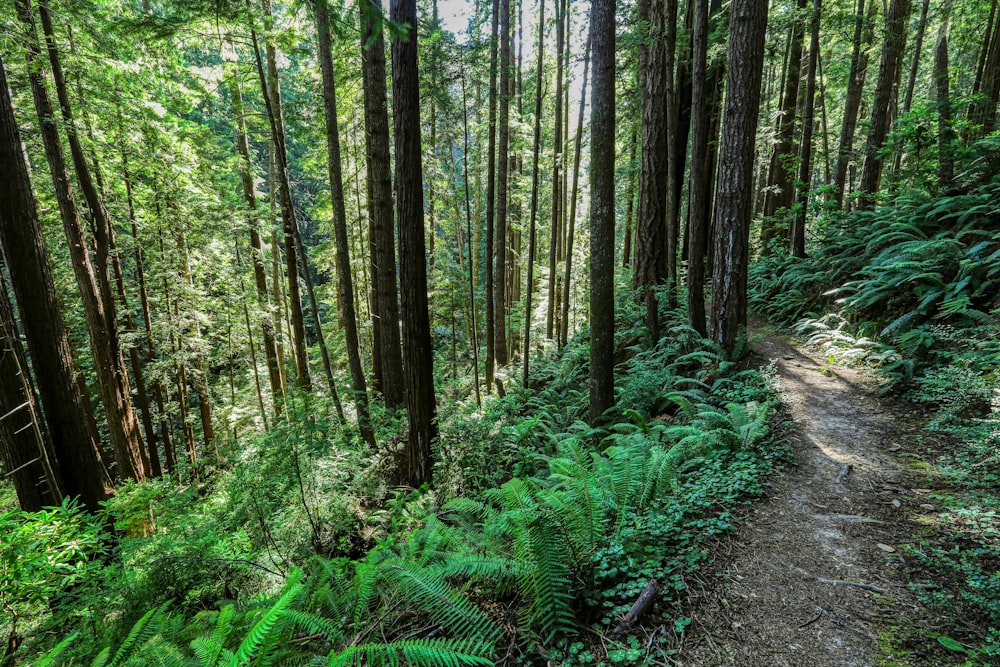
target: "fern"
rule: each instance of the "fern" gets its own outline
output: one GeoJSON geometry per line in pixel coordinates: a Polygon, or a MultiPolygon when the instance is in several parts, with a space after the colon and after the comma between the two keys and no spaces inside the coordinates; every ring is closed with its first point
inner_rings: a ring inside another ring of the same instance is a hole
{"type": "Polygon", "coordinates": [[[384,665],[388,667],[397,667],[402,664],[408,667],[458,667],[462,665],[492,665],[493,661],[488,657],[491,648],[484,643],[467,640],[435,639],[415,639],[383,644],[369,644],[350,647],[338,653],[331,654],[327,663],[329,667],[360,667],[370,665],[384,665]]]}
{"type": "Polygon", "coordinates": [[[290,606],[302,590],[303,586],[301,582],[302,570],[294,569],[289,576],[282,593],[277,600],[254,625],[249,633],[243,640],[229,663],[231,667],[241,667],[250,664],[255,655],[261,658],[259,664],[268,664],[267,656],[275,648],[276,642],[275,632],[281,625],[290,606]]]}
{"type": "Polygon", "coordinates": [[[398,586],[409,602],[416,605],[458,638],[473,638],[484,643],[493,643],[500,630],[495,623],[468,599],[449,585],[442,571],[422,568],[412,563],[397,560],[389,563],[385,569],[385,575],[398,586]]]}
{"type": "Polygon", "coordinates": [[[120,667],[130,658],[135,650],[145,642],[156,634],[156,622],[172,601],[168,601],[148,611],[134,624],[126,638],[108,663],[107,658],[110,653],[110,647],[100,653],[93,663],[93,667],[120,667]]]}
{"type": "Polygon", "coordinates": [[[48,652],[39,658],[35,664],[35,667],[54,667],[61,656],[76,640],[79,635],[78,630],[67,636],[48,652]]]}

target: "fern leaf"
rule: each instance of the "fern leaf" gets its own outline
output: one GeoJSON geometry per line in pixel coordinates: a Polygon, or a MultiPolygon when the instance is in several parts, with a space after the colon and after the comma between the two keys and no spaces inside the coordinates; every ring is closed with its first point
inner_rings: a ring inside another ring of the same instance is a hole
{"type": "Polygon", "coordinates": [[[256,653],[264,653],[273,647],[268,644],[274,641],[273,632],[285,615],[285,613],[303,587],[300,581],[302,574],[301,570],[295,569],[290,574],[284,590],[274,605],[270,607],[253,627],[241,643],[230,662],[230,667],[242,667],[250,662],[256,653]]]}
{"type": "Polygon", "coordinates": [[[480,642],[445,639],[413,639],[384,644],[369,644],[350,647],[338,653],[331,654],[328,660],[328,667],[360,667],[364,665],[381,665],[394,666],[403,664],[409,667],[458,667],[462,665],[477,666],[486,666],[493,665],[493,661],[488,657],[491,651],[489,645],[480,642]]]}
{"type": "Polygon", "coordinates": [[[168,601],[148,611],[136,622],[109,663],[107,663],[107,667],[118,667],[131,656],[132,652],[155,634],[155,620],[172,602],[168,601]]]}

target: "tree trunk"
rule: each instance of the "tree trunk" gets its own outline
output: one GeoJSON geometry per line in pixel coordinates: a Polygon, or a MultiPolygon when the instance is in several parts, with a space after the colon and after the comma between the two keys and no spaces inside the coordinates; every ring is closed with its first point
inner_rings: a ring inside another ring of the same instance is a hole
{"type": "Polygon", "coordinates": [[[495,259],[494,254],[495,226],[497,178],[497,75],[499,12],[499,0],[493,0],[491,14],[491,27],[489,87],[487,181],[485,209],[486,209],[485,252],[485,283],[486,301],[485,306],[486,328],[486,343],[485,376],[487,393],[492,391],[495,368],[495,326],[494,271],[495,259]]]}
{"type": "Polygon", "coordinates": [[[402,407],[405,403],[404,380],[400,341],[399,314],[397,295],[396,260],[393,215],[389,129],[387,108],[385,50],[382,29],[377,27],[375,12],[381,12],[381,0],[359,0],[362,26],[362,73],[363,79],[369,231],[374,315],[374,327],[377,332],[378,347],[374,352],[381,360],[382,377],[378,388],[389,408],[402,407]]]}
{"type": "Polygon", "coordinates": [[[859,186],[860,198],[859,205],[862,209],[870,208],[879,189],[883,166],[882,158],[878,155],[886,141],[889,129],[892,97],[898,83],[901,66],[901,60],[906,38],[906,23],[909,12],[910,0],[892,0],[886,19],[885,34],[878,77],[870,117],[869,131],[859,186]]]}
{"type": "MultiPolygon", "coordinates": [[[[53,78],[75,170],[95,231],[94,246],[96,250],[92,264],[76,205],[60,209],[78,284],[84,303],[98,383],[107,416],[110,437],[121,477],[128,479],[143,479],[149,476],[149,463],[143,444],[139,421],[132,404],[130,384],[117,327],[113,293],[110,285],[109,260],[111,226],[109,217],[96,187],[76,132],[50,14],[43,2],[38,8],[45,37],[53,78]]],[[[36,32],[28,0],[19,0],[17,4],[19,16],[25,28],[25,46],[29,63],[39,56],[34,41],[36,32]]],[[[68,173],[58,141],[57,129],[42,134],[55,144],[46,147],[46,153],[58,164],[49,166],[57,179],[68,173]]],[[[35,97],[41,125],[51,124],[52,110],[47,93],[40,91],[35,97]]],[[[30,74],[34,85],[43,86],[41,72],[30,74]]]]}
{"type": "Polygon", "coordinates": [[[493,288],[494,304],[494,350],[496,363],[501,366],[508,364],[506,325],[507,303],[506,299],[507,285],[506,278],[507,268],[506,261],[508,210],[508,181],[510,149],[510,75],[511,61],[510,38],[510,0],[500,0],[499,127],[498,138],[497,205],[494,250],[495,255],[493,288]]]}
{"type": "Polygon", "coordinates": [[[804,33],[803,11],[807,5],[807,0],[797,0],[797,16],[792,25],[789,46],[788,59],[774,148],[769,169],[768,184],[763,213],[765,219],[761,234],[761,244],[765,249],[772,240],[782,236],[787,239],[787,234],[779,230],[774,217],[783,209],[790,209],[794,201],[793,171],[789,169],[789,162],[794,156],[793,145],[797,103],[801,69],[802,52],[804,33]]]}
{"type": "MultiPolygon", "coordinates": [[[[622,267],[627,268],[635,263],[633,252],[634,239],[633,230],[637,196],[636,189],[636,180],[637,171],[635,167],[636,152],[638,145],[638,129],[633,125],[629,141],[629,152],[626,170],[628,174],[625,192],[626,206],[625,212],[622,257],[622,267]]],[[[635,274],[633,271],[633,279],[635,274]]]]}
{"type": "MultiPolygon", "coordinates": [[[[251,31],[259,78],[274,146],[275,165],[278,177],[285,258],[285,268],[288,286],[288,299],[292,332],[292,341],[296,365],[296,384],[300,389],[311,390],[311,379],[308,363],[308,356],[295,238],[297,231],[297,222],[291,193],[283,119],[282,102],[276,62],[276,51],[272,37],[268,35],[265,45],[267,71],[266,76],[257,40],[256,33],[251,31]]],[[[263,9],[266,25],[271,23],[271,0],[263,0],[263,9]]]]}
{"type": "MultiPolygon", "coordinates": [[[[65,495],[79,496],[84,506],[93,511],[114,492],[111,481],[100,458],[99,443],[91,438],[76,380],[69,341],[60,310],[32,190],[25,158],[2,61],[0,61],[0,240],[11,276],[11,284],[21,315],[21,321],[38,386],[39,396],[52,444],[65,495]]],[[[61,209],[73,206],[65,164],[54,163],[63,167],[61,183],[57,176],[57,195],[61,209]]],[[[39,71],[31,64],[32,89],[36,96],[42,93],[39,71]]],[[[55,126],[51,123],[41,123],[42,134],[54,134],[55,126]]]]}
{"type": "Polygon", "coordinates": [[[689,190],[688,229],[688,309],[690,326],[702,335],[706,335],[704,286],[705,280],[705,260],[708,220],[709,164],[705,158],[709,147],[709,129],[707,57],[708,35],[708,0],[695,0],[692,43],[692,90],[691,171],[689,190]]]}
{"type": "Polygon", "coordinates": [[[733,0],[731,10],[725,109],[721,135],[719,175],[716,190],[714,252],[716,259],[713,269],[713,290],[711,326],[711,338],[729,354],[734,351],[740,330],[746,323],[748,245],[753,182],[754,152],[767,21],[767,3],[754,0],[733,0]]]}
{"type": "Polygon", "coordinates": [[[590,229],[591,252],[590,259],[590,421],[593,426],[603,424],[605,412],[614,404],[614,322],[615,160],[615,133],[616,3],[612,0],[593,0],[591,11],[593,85],[591,101],[591,143],[590,176],[591,186],[590,229]]]}
{"type": "Polygon", "coordinates": [[[416,0],[392,0],[390,4],[390,18],[395,23],[406,26],[408,37],[396,36],[392,42],[393,115],[396,141],[395,179],[400,251],[401,308],[403,322],[403,350],[409,430],[405,478],[415,488],[432,481],[433,457],[431,445],[437,434],[432,345],[428,314],[423,211],[420,105],[418,64],[416,0]]]}
{"type": "MultiPolygon", "coordinates": [[[[633,285],[647,293],[667,279],[667,253],[666,232],[668,185],[668,115],[664,103],[668,95],[666,69],[667,52],[666,33],[666,9],[664,0],[641,0],[638,5],[640,21],[648,25],[649,34],[641,44],[639,68],[642,112],[642,141],[638,211],[636,225],[636,251],[633,285]]],[[[656,296],[646,296],[646,325],[656,341],[659,337],[659,317],[656,296]]]]}
{"type": "Polygon", "coordinates": [[[979,95],[973,103],[969,118],[975,123],[980,126],[976,137],[981,137],[992,132],[996,125],[996,112],[998,101],[1000,97],[1000,12],[997,11],[992,29],[988,34],[992,34],[992,38],[984,40],[982,49],[987,53],[983,67],[979,95]]]}
{"type": "MultiPolygon", "coordinates": [[[[38,403],[29,373],[29,368],[14,318],[6,281],[0,272],[0,455],[6,471],[5,477],[13,482],[20,508],[27,512],[39,511],[43,506],[59,505],[64,495],[52,444],[38,411],[38,403]]],[[[6,86],[5,79],[0,84],[6,86]]]]}
{"type": "MultiPolygon", "coordinates": [[[[527,277],[525,293],[525,311],[522,383],[526,386],[528,381],[530,350],[530,339],[532,316],[532,297],[535,291],[534,278],[534,266],[536,251],[536,226],[539,192],[539,160],[541,137],[541,121],[543,92],[542,88],[544,47],[544,22],[545,0],[540,0],[538,24],[538,41],[536,71],[536,96],[532,168],[532,185],[529,218],[529,231],[527,267],[527,277]]],[[[554,262],[550,262],[550,286],[554,284],[554,262]]],[[[554,256],[555,248],[550,246],[550,256],[554,256]]],[[[552,236],[553,246],[556,239],[555,230],[552,236]]],[[[553,199],[553,209],[558,207],[553,199]]],[[[554,228],[557,223],[553,220],[554,228]]]]}
{"type": "Polygon", "coordinates": [[[820,39],[821,0],[813,0],[812,24],[803,115],[803,125],[800,160],[798,176],[798,192],[796,213],[791,236],[791,249],[794,257],[805,258],[805,229],[811,181],[812,165],[812,140],[814,120],[814,107],[820,39]]]}
{"type": "Polygon", "coordinates": [[[848,168],[853,156],[853,143],[869,60],[868,49],[872,40],[872,26],[878,10],[878,3],[872,1],[869,7],[867,19],[865,15],[865,0],[858,0],[857,13],[855,19],[852,58],[844,109],[843,121],[838,149],[838,157],[834,176],[835,190],[835,197],[838,207],[843,208],[848,168]]]}
{"type": "Polygon", "coordinates": [[[949,68],[947,27],[942,24],[935,51],[935,77],[937,96],[938,120],[938,146],[939,166],[938,173],[939,181],[942,186],[948,186],[954,179],[954,132],[952,128],[952,123],[949,83],[949,68]]]}
{"type": "Polygon", "coordinates": [[[591,42],[589,31],[584,54],[584,67],[574,153],[573,180],[568,222],[565,277],[563,285],[562,316],[563,326],[561,330],[560,346],[565,346],[568,342],[569,320],[569,312],[571,299],[572,269],[576,216],[576,210],[579,180],[580,162],[584,124],[584,113],[586,104],[587,86],[590,60],[591,42]]]}
{"type": "Polygon", "coordinates": [[[275,329],[270,306],[263,247],[256,217],[257,203],[252,173],[245,117],[237,70],[234,66],[229,75],[229,84],[233,107],[237,149],[240,156],[240,164],[239,168],[244,199],[248,208],[247,223],[249,228],[250,250],[254,273],[256,292],[258,305],[263,312],[261,319],[262,338],[274,410],[275,414],[281,414],[285,388],[283,384],[278,359],[275,335],[275,329]]]}
{"type": "Polygon", "coordinates": [[[370,418],[366,382],[361,359],[355,307],[353,281],[349,251],[339,132],[327,0],[315,0],[319,56],[322,75],[329,176],[333,213],[333,221],[337,260],[339,290],[343,307],[345,341],[351,377],[351,387],[357,414],[359,430],[363,440],[374,447],[376,443],[370,418]]]}
{"type": "MultiPolygon", "coordinates": [[[[556,44],[556,55],[557,59],[553,145],[553,161],[551,205],[551,229],[549,255],[548,290],[546,329],[546,338],[553,339],[556,319],[557,283],[556,272],[561,249],[564,195],[562,191],[561,167],[563,143],[563,68],[565,13],[561,8],[562,0],[555,0],[556,44]]],[[[541,57],[544,30],[540,29],[539,48],[541,57]]],[[[541,98],[541,85],[537,90],[539,99],[541,98]]],[[[540,126],[540,113],[535,123],[540,126]]],[[[528,341],[526,335],[525,347],[527,351],[528,341]]],[[[527,369],[527,354],[524,361],[527,369]]]]}

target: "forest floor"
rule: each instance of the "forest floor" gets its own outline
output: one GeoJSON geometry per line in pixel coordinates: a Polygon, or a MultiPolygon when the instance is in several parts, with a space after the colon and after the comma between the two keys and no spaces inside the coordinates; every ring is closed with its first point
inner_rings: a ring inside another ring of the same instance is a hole
{"type": "Polygon", "coordinates": [[[700,573],[698,582],[689,581],[691,622],[675,665],[782,667],[854,667],[900,664],[928,664],[919,649],[894,656],[895,638],[901,628],[911,629],[930,621],[909,588],[908,565],[898,547],[927,531],[920,518],[937,510],[927,495],[934,481],[926,470],[909,462],[906,451],[919,437],[915,409],[906,403],[878,398],[876,382],[861,371],[831,364],[769,331],[754,349],[775,364],[795,457],[789,467],[771,479],[766,499],[750,507],[745,522],[732,539],[719,542],[715,562],[700,573]]]}

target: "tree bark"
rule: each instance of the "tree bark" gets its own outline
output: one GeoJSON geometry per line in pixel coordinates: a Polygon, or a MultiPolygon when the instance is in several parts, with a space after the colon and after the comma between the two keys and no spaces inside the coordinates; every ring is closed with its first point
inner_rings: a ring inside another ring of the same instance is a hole
{"type": "Polygon", "coordinates": [[[984,40],[982,49],[986,52],[982,73],[979,95],[974,101],[970,114],[971,120],[980,126],[975,137],[981,137],[992,132],[996,126],[996,112],[998,101],[1000,97],[1000,12],[997,11],[992,29],[988,33],[988,39],[984,40]]]}
{"type": "Polygon", "coordinates": [[[363,80],[369,234],[374,321],[378,344],[375,352],[380,360],[382,373],[378,387],[388,408],[398,408],[405,405],[404,381],[400,339],[392,192],[389,130],[387,104],[385,50],[382,30],[378,29],[373,11],[381,11],[381,0],[359,0],[362,26],[362,74],[363,80]]]}
{"type": "Polygon", "coordinates": [[[584,130],[584,113],[586,104],[591,45],[589,32],[584,55],[584,68],[576,135],[575,140],[573,177],[568,222],[565,277],[563,285],[562,314],[563,326],[561,330],[560,347],[565,346],[568,342],[569,320],[569,313],[571,298],[572,270],[576,217],[576,212],[582,142],[584,130]]]}
{"type": "Polygon", "coordinates": [[[370,417],[366,382],[360,352],[347,228],[345,199],[341,163],[341,152],[337,113],[336,93],[331,49],[329,9],[326,0],[315,0],[319,55],[323,84],[324,113],[326,126],[327,158],[333,213],[333,223],[337,258],[338,280],[343,310],[345,342],[352,382],[351,387],[357,414],[359,431],[363,440],[374,447],[376,443],[370,417]]]}
{"type": "MultiPolygon", "coordinates": [[[[32,190],[3,64],[0,60],[0,239],[11,277],[11,286],[17,301],[31,362],[36,375],[39,396],[65,494],[72,497],[79,496],[84,506],[93,511],[114,492],[111,481],[100,458],[99,443],[91,437],[76,381],[69,341],[60,310],[32,190]]],[[[63,164],[62,175],[55,178],[60,207],[69,207],[72,201],[68,175],[63,164]]],[[[33,92],[38,95],[39,73],[33,64],[29,69],[33,80],[33,92]]],[[[41,128],[43,135],[56,132],[52,122],[43,122],[41,128]]]]}
{"type": "Polygon", "coordinates": [[[843,121],[838,149],[838,157],[834,174],[835,197],[838,207],[843,208],[847,178],[848,166],[853,156],[853,143],[869,60],[868,49],[872,40],[872,26],[878,10],[878,3],[872,0],[866,18],[865,11],[865,0],[858,0],[854,31],[852,57],[848,86],[845,101],[843,121]]]}
{"type": "Polygon", "coordinates": [[[753,181],[754,151],[760,95],[768,3],[757,0],[733,0],[731,10],[725,109],[721,135],[719,174],[716,192],[713,283],[711,338],[729,354],[734,351],[740,330],[746,323],[746,305],[748,246],[753,181]]]}
{"type": "MultiPolygon", "coordinates": [[[[140,424],[132,403],[130,383],[117,326],[114,298],[110,283],[109,261],[111,226],[109,217],[92,177],[76,131],[49,10],[43,1],[38,7],[62,118],[65,124],[72,161],[94,228],[94,258],[92,263],[76,206],[61,208],[64,229],[69,245],[77,281],[84,304],[98,384],[106,413],[110,437],[120,475],[126,479],[143,479],[149,476],[149,464],[142,438],[140,424]]],[[[25,46],[30,64],[38,56],[35,44],[36,31],[32,17],[29,0],[18,0],[18,13],[25,30],[25,46]]],[[[57,130],[53,127],[48,139],[56,143],[45,149],[58,164],[50,167],[56,179],[68,173],[58,141],[57,130]]],[[[54,116],[47,93],[40,89],[34,97],[41,124],[49,124],[54,116]]],[[[40,72],[32,76],[33,88],[44,86],[40,72]]]]}
{"type": "Polygon", "coordinates": [[[821,0],[813,0],[813,10],[811,22],[811,34],[803,115],[803,126],[798,177],[798,189],[796,213],[792,228],[791,239],[791,249],[794,257],[805,258],[805,229],[807,218],[809,195],[811,188],[812,160],[812,140],[814,120],[814,108],[820,39],[821,0]]]}
{"type": "MultiPolygon", "coordinates": [[[[640,0],[638,7],[640,23],[648,26],[648,32],[640,46],[639,70],[642,113],[642,141],[638,207],[636,225],[636,251],[633,285],[648,294],[653,286],[660,284],[667,279],[667,256],[666,229],[668,189],[668,114],[664,104],[668,96],[666,65],[667,56],[666,23],[667,14],[664,0],[640,0]]],[[[655,338],[659,339],[659,314],[655,296],[646,296],[646,326],[655,338]]]]}
{"type": "Polygon", "coordinates": [[[761,244],[765,249],[772,240],[782,236],[787,239],[787,233],[782,234],[773,218],[781,209],[790,209],[794,201],[793,171],[789,169],[789,161],[794,155],[793,144],[801,66],[804,32],[804,23],[801,16],[807,4],[807,0],[797,0],[797,17],[792,25],[787,65],[775,142],[769,169],[768,184],[763,213],[765,219],[761,234],[761,244]]]}
{"type": "Polygon", "coordinates": [[[615,230],[614,174],[615,170],[615,90],[616,44],[615,2],[611,0],[593,0],[591,11],[593,85],[591,100],[591,143],[590,176],[591,188],[590,223],[591,250],[590,261],[590,421],[593,426],[603,424],[605,412],[614,404],[614,252],[615,230]]]}
{"type": "Polygon", "coordinates": [[[705,259],[708,221],[709,164],[705,158],[709,147],[709,129],[707,57],[708,35],[708,0],[695,0],[692,45],[692,97],[691,164],[689,192],[688,229],[688,309],[690,326],[702,335],[706,335],[704,286],[705,280],[705,259]]]}
{"type": "Polygon", "coordinates": [[[506,325],[507,311],[507,266],[508,188],[510,145],[510,77],[511,61],[510,36],[510,0],[500,0],[500,18],[499,113],[497,186],[497,209],[494,248],[494,345],[495,360],[498,365],[505,366],[508,362],[506,325]]]}
{"type": "MultiPolygon", "coordinates": [[[[544,47],[544,22],[545,0],[539,0],[538,39],[536,73],[536,94],[534,135],[532,157],[532,185],[529,215],[529,228],[526,289],[525,294],[525,317],[524,330],[522,384],[526,386],[528,382],[530,351],[530,339],[532,316],[532,297],[535,291],[534,278],[534,265],[536,253],[536,227],[539,193],[539,160],[541,137],[541,121],[543,92],[542,88],[544,47]]],[[[550,284],[554,284],[554,262],[550,262],[550,284]]],[[[550,246],[550,261],[554,256],[555,248],[550,246]]],[[[557,236],[553,229],[552,240],[554,246],[557,236]]],[[[553,199],[553,209],[558,207],[553,199]]],[[[554,228],[557,223],[553,220],[554,228]]]]}
{"type": "Polygon", "coordinates": [[[910,6],[910,0],[892,0],[886,18],[885,34],[878,77],[870,117],[869,131],[859,187],[860,197],[859,206],[863,209],[871,207],[880,186],[883,166],[883,160],[878,154],[885,143],[889,128],[892,96],[899,79],[902,55],[906,39],[906,23],[910,6]]]}
{"type": "Polygon", "coordinates": [[[405,480],[415,488],[432,481],[433,467],[432,443],[437,435],[432,345],[428,315],[423,209],[420,107],[416,7],[415,0],[391,0],[390,17],[393,22],[407,27],[407,38],[395,37],[392,42],[393,113],[396,144],[395,181],[399,231],[401,296],[401,310],[403,321],[403,350],[409,431],[405,480]]]}

